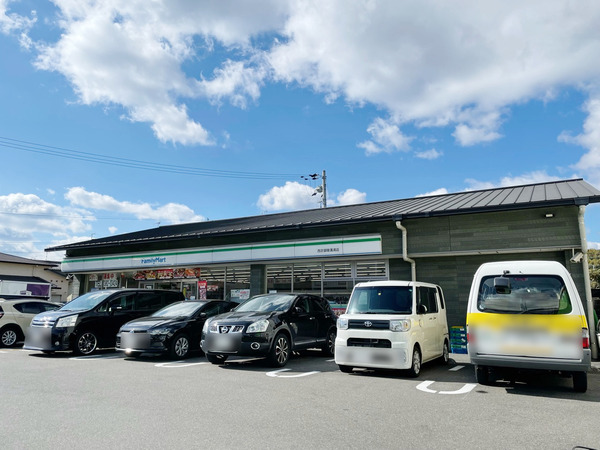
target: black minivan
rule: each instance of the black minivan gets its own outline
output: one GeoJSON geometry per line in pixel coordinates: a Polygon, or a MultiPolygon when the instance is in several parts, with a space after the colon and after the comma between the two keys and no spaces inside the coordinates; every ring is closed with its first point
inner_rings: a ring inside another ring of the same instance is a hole
{"type": "Polygon", "coordinates": [[[167,305],[185,299],[182,293],[178,291],[139,289],[109,289],[89,292],[69,302],[57,310],[38,314],[33,319],[26,335],[24,349],[39,350],[45,353],[51,353],[62,350],[70,350],[79,355],[90,355],[98,348],[115,348],[115,336],[123,324],[137,318],[149,315],[167,305]]]}

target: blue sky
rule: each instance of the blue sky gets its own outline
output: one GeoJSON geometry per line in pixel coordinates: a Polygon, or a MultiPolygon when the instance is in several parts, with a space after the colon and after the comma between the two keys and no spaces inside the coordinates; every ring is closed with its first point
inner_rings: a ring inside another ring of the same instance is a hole
{"type": "MultiPolygon", "coordinates": [[[[600,2],[592,1],[532,0],[528,2],[484,1],[288,1],[276,0],[200,2],[193,1],[95,0],[0,0],[0,151],[2,155],[0,194],[0,252],[41,259],[60,259],[61,255],[44,253],[46,247],[174,223],[221,219],[319,207],[319,196],[312,195],[320,180],[306,181],[300,176],[327,171],[328,206],[581,177],[600,189],[600,2]]],[[[590,246],[600,248],[600,205],[588,206],[586,222],[590,246]]]]}

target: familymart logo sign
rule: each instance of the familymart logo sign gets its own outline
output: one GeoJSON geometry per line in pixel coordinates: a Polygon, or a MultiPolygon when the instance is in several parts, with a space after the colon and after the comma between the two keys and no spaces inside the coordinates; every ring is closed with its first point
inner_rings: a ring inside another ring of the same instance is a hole
{"type": "Polygon", "coordinates": [[[144,265],[151,265],[164,264],[168,261],[166,257],[153,257],[149,258],[142,258],[140,262],[144,265]]]}

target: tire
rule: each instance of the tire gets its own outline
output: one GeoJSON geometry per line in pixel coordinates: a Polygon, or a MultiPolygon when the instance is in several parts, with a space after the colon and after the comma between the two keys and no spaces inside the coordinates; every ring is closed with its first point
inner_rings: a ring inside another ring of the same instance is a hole
{"type": "Polygon", "coordinates": [[[340,371],[344,373],[352,373],[353,369],[351,366],[343,365],[338,365],[340,371]]]}
{"type": "Polygon", "coordinates": [[[578,392],[583,393],[587,391],[587,373],[585,372],[573,372],[572,376],[573,380],[573,387],[575,392],[578,392]]]}
{"type": "Polygon", "coordinates": [[[74,353],[78,355],[91,355],[97,349],[98,341],[96,336],[93,332],[89,331],[84,331],[78,335],[75,341],[74,353]]]}
{"type": "Polygon", "coordinates": [[[325,343],[322,347],[321,349],[326,356],[334,356],[335,350],[336,328],[333,328],[328,331],[327,336],[325,343]]]}
{"type": "Polygon", "coordinates": [[[213,354],[207,353],[206,356],[207,360],[211,363],[220,365],[224,364],[228,357],[227,355],[217,354],[213,354]]]}
{"type": "Polygon", "coordinates": [[[184,334],[177,334],[172,340],[169,349],[169,356],[173,359],[185,359],[189,355],[190,349],[190,342],[188,337],[184,334]]]}
{"type": "Polygon", "coordinates": [[[450,352],[449,345],[447,340],[445,340],[444,343],[443,352],[441,357],[440,358],[441,363],[445,365],[449,364],[449,360],[450,358],[449,356],[450,352]]]}
{"type": "Polygon", "coordinates": [[[270,365],[274,367],[284,367],[287,363],[289,359],[291,352],[290,342],[288,336],[283,333],[278,333],[275,337],[269,355],[268,360],[270,365]]]}
{"type": "Polygon", "coordinates": [[[490,383],[490,375],[489,370],[487,366],[483,366],[477,365],[475,367],[475,374],[477,382],[478,383],[482,385],[489,385],[490,383]]]}
{"type": "Polygon", "coordinates": [[[0,342],[3,347],[14,347],[17,343],[21,335],[21,331],[18,327],[14,326],[8,326],[3,328],[0,334],[0,342]]]}
{"type": "Polygon", "coordinates": [[[419,349],[416,345],[413,350],[413,352],[411,362],[411,367],[408,371],[409,376],[415,378],[419,376],[421,369],[421,354],[419,349]]]}

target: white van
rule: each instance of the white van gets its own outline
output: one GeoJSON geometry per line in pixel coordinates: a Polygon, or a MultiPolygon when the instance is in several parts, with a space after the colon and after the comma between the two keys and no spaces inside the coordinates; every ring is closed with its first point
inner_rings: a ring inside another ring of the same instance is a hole
{"type": "Polygon", "coordinates": [[[447,364],[449,357],[449,343],[445,304],[443,293],[440,287],[429,283],[402,281],[380,281],[359,283],[354,288],[345,313],[337,320],[337,334],[335,342],[335,361],[341,371],[348,373],[354,368],[406,369],[414,378],[419,375],[422,363],[440,358],[447,364]]]}
{"type": "Polygon", "coordinates": [[[583,392],[587,390],[587,372],[591,366],[591,354],[589,346],[589,332],[583,306],[575,285],[568,271],[559,262],[539,261],[509,261],[482,264],[475,274],[468,301],[467,322],[467,347],[471,361],[474,365],[478,384],[488,384],[492,381],[490,369],[499,374],[503,368],[534,370],[538,369],[562,372],[572,376],[575,391],[583,392]]]}

